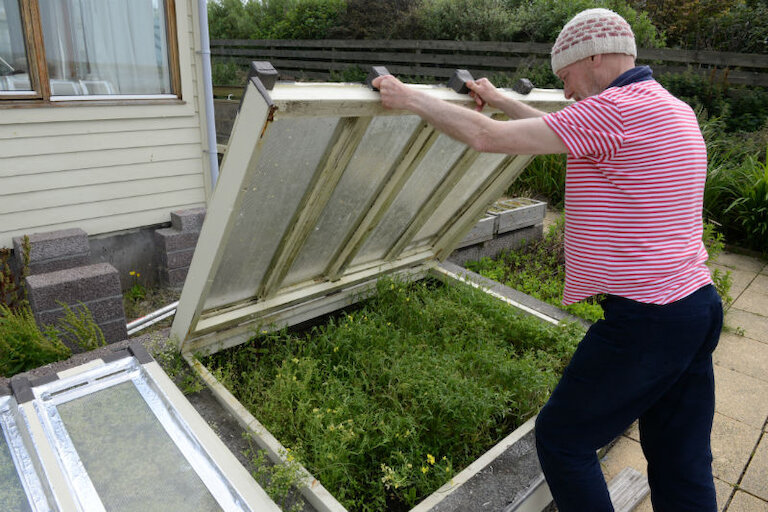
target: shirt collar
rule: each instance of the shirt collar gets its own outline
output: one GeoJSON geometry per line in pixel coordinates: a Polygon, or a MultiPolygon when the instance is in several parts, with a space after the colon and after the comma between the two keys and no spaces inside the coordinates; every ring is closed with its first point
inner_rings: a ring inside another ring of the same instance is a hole
{"type": "Polygon", "coordinates": [[[634,83],[653,79],[652,74],[652,69],[648,66],[638,66],[625,72],[615,79],[607,88],[616,87],[620,87],[634,83]]]}

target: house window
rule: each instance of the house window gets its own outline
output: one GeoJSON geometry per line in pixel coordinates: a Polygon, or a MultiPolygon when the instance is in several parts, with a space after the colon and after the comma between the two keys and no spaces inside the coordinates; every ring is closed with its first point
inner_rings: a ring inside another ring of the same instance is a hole
{"type": "Polygon", "coordinates": [[[34,98],[48,100],[100,99],[113,96],[127,98],[178,95],[178,75],[174,33],[172,0],[0,0],[0,99],[34,98]]]}

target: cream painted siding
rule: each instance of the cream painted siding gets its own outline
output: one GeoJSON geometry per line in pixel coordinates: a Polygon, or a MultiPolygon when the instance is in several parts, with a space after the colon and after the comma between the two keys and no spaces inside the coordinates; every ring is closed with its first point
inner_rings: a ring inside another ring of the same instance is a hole
{"type": "Polygon", "coordinates": [[[172,210],[203,206],[210,191],[208,157],[204,151],[205,131],[204,108],[198,101],[199,70],[197,49],[200,41],[195,1],[176,0],[182,100],[149,104],[100,105],[96,102],[83,101],[73,105],[52,105],[18,108],[0,105],[0,247],[10,247],[14,236],[76,227],[94,235],[168,222],[172,210]]]}

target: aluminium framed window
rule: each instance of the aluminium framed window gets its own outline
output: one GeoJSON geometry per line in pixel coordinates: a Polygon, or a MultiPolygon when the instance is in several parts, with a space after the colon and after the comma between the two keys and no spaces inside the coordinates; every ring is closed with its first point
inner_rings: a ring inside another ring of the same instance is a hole
{"type": "Polygon", "coordinates": [[[33,100],[47,102],[81,100],[175,99],[180,97],[180,83],[174,0],[0,0],[0,106],[3,100],[33,100]]]}

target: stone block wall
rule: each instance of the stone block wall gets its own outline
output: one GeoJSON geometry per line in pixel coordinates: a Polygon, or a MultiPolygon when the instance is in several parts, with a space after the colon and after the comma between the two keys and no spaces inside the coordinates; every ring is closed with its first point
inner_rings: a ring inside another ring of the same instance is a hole
{"type": "Polygon", "coordinates": [[[487,213],[470,232],[447,259],[458,265],[464,265],[467,261],[478,260],[484,257],[495,258],[504,250],[517,249],[529,241],[541,239],[543,235],[543,222],[546,211],[546,203],[525,198],[518,198],[498,201],[488,209],[487,213]]]}
{"type": "MultiPolygon", "coordinates": [[[[90,310],[96,322],[102,330],[108,344],[127,338],[126,323],[118,271],[108,263],[89,264],[90,252],[87,235],[82,229],[69,229],[29,235],[30,245],[29,275],[26,280],[29,301],[37,323],[41,326],[53,324],[66,314],[62,302],[75,311],[84,306],[90,310]]],[[[23,264],[22,236],[14,239],[14,252],[18,266],[23,264]]],[[[79,349],[74,346],[70,346],[74,351],[79,349]]]]}
{"type": "Polygon", "coordinates": [[[182,210],[171,213],[171,227],[155,230],[156,247],[160,264],[158,268],[160,283],[173,288],[181,288],[184,284],[200,233],[205,216],[206,208],[195,208],[197,209],[182,210]]]}

